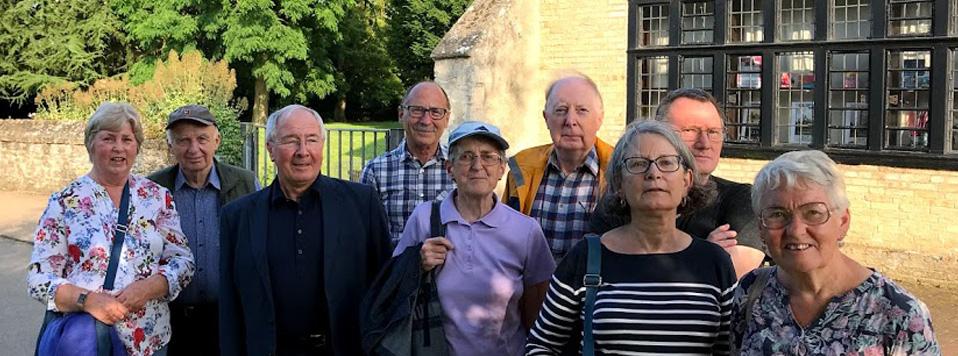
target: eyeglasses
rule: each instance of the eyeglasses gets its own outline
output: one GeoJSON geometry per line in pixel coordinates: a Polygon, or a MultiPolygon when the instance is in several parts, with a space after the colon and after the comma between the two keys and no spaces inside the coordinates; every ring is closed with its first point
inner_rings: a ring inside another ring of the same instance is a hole
{"type": "Polygon", "coordinates": [[[725,128],[708,128],[706,129],[694,127],[678,129],[676,131],[684,141],[695,141],[704,133],[711,142],[720,142],[724,140],[725,134],[725,128]]]}
{"type": "MultiPolygon", "coordinates": [[[[798,214],[798,218],[807,225],[812,226],[820,225],[826,223],[830,218],[830,209],[826,203],[822,202],[814,202],[801,205],[797,208],[798,214]]],[[[794,212],[788,209],[779,207],[769,207],[761,210],[760,217],[763,226],[770,229],[778,229],[783,228],[792,222],[795,216],[794,212]]]]}
{"type": "Polygon", "coordinates": [[[466,152],[459,155],[455,158],[454,163],[461,166],[472,166],[477,159],[479,159],[482,166],[494,166],[499,164],[502,162],[502,158],[500,155],[491,153],[484,153],[478,156],[473,153],[466,152]]]}
{"type": "Polygon", "coordinates": [[[682,165],[682,160],[680,156],[676,155],[665,155],[652,160],[642,157],[630,157],[625,159],[624,163],[624,167],[626,171],[634,175],[645,174],[654,163],[660,172],[674,172],[679,170],[682,165]]]}
{"type": "Polygon", "coordinates": [[[400,108],[408,111],[411,117],[416,118],[421,118],[428,112],[432,119],[442,119],[448,113],[448,109],[435,107],[428,107],[413,105],[401,105],[400,108]]]}

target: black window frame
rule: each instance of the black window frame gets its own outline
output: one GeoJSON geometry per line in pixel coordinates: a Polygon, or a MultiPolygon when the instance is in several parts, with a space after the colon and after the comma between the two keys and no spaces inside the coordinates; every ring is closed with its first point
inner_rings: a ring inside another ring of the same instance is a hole
{"type": "MultiPolygon", "coordinates": [[[[727,96],[732,86],[728,72],[730,56],[741,55],[760,55],[763,63],[761,70],[760,137],[758,143],[725,141],[722,156],[757,159],[771,159],[784,152],[799,149],[816,149],[824,151],[839,163],[953,170],[958,172],[958,153],[946,139],[949,121],[945,118],[952,113],[947,105],[935,104],[949,102],[950,88],[951,68],[940,64],[951,64],[952,49],[958,49],[958,37],[950,27],[953,9],[948,0],[933,0],[935,8],[931,36],[888,37],[888,0],[870,2],[871,37],[863,39],[829,41],[829,21],[815,21],[815,38],[805,42],[776,42],[776,6],[774,0],[763,0],[763,41],[755,43],[727,43],[728,1],[715,0],[715,43],[708,45],[683,45],[678,42],[681,35],[679,0],[671,0],[672,6],[669,47],[641,48],[634,45],[634,13],[630,13],[627,58],[627,123],[636,119],[636,61],[637,57],[660,56],[668,57],[668,74],[669,90],[678,88],[680,83],[680,61],[681,57],[713,56],[713,94],[728,112],[727,96]],[[887,51],[927,48],[931,53],[931,93],[928,123],[928,150],[923,152],[902,151],[883,149],[885,113],[886,107],[887,51]],[[867,148],[834,147],[827,144],[828,126],[828,59],[831,53],[857,51],[869,53],[869,74],[868,131],[867,148]],[[775,52],[813,51],[815,78],[820,78],[814,89],[814,103],[826,103],[814,106],[813,142],[808,145],[777,145],[773,143],[773,135],[775,88],[768,85],[775,85],[775,52]]],[[[816,19],[828,19],[831,6],[820,6],[815,8],[816,19]]],[[[630,0],[630,11],[634,12],[637,4],[658,3],[662,1],[630,0]]]]}

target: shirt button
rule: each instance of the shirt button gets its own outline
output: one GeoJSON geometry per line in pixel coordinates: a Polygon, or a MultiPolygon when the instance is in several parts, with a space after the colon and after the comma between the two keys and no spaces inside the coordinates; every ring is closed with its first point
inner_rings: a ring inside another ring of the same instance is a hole
{"type": "Polygon", "coordinates": [[[303,253],[302,249],[298,249],[297,252],[299,255],[302,255],[303,253]]]}
{"type": "Polygon", "coordinates": [[[302,234],[302,230],[300,229],[298,229],[297,232],[298,234],[302,234]]]}
{"type": "Polygon", "coordinates": [[[303,214],[302,210],[299,210],[298,213],[298,215],[302,215],[303,214]]]}
{"type": "Polygon", "coordinates": [[[419,198],[422,198],[420,199],[424,198],[424,194],[420,193],[419,196],[419,198]]]}

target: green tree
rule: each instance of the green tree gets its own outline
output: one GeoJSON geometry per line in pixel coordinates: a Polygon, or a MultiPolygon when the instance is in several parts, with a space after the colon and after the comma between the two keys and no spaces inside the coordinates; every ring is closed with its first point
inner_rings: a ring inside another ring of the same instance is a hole
{"type": "Polygon", "coordinates": [[[388,47],[390,55],[394,58],[399,68],[399,75],[405,87],[422,80],[433,79],[433,62],[430,56],[432,51],[447,32],[470,4],[472,0],[390,0],[386,13],[390,22],[388,40],[388,47]]]}
{"type": "Polygon", "coordinates": [[[34,0],[26,1],[0,0],[0,82],[0,97],[20,104],[32,97],[45,85],[56,83],[68,82],[83,86],[91,84],[95,80],[123,72],[126,68],[126,36],[122,31],[119,17],[105,4],[98,0],[34,0]]]}
{"type": "Polygon", "coordinates": [[[348,9],[341,26],[343,39],[335,49],[336,83],[334,121],[345,121],[347,117],[347,105],[351,105],[353,119],[367,119],[368,115],[384,111],[392,107],[401,95],[403,88],[398,76],[398,71],[386,48],[386,29],[385,12],[386,0],[366,0],[358,3],[348,9]]]}
{"type": "Polygon", "coordinates": [[[167,51],[198,48],[212,58],[224,58],[239,69],[248,71],[254,82],[252,115],[255,122],[264,122],[269,108],[269,94],[274,93],[282,97],[303,102],[312,97],[321,98],[335,91],[336,69],[329,51],[343,39],[339,26],[348,8],[355,5],[355,0],[226,0],[219,2],[206,2],[198,0],[115,0],[119,3],[120,12],[137,21],[132,21],[126,26],[130,34],[152,58],[161,58],[167,51]]]}

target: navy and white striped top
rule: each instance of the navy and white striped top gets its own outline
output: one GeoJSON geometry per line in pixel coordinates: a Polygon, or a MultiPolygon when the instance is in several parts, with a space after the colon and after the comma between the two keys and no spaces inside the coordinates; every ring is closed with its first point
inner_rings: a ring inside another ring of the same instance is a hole
{"type": "MultiPolygon", "coordinates": [[[[729,255],[719,246],[701,239],[694,239],[687,248],[676,253],[631,255],[617,253],[602,247],[602,284],[597,295],[593,320],[596,355],[691,354],[729,354],[729,328],[731,305],[736,279],[729,255]]],[[[583,241],[575,246],[558,267],[551,281],[545,302],[528,339],[526,350],[528,355],[559,355],[569,341],[581,345],[581,330],[585,292],[582,282],[587,260],[587,244],[583,241]]]]}

